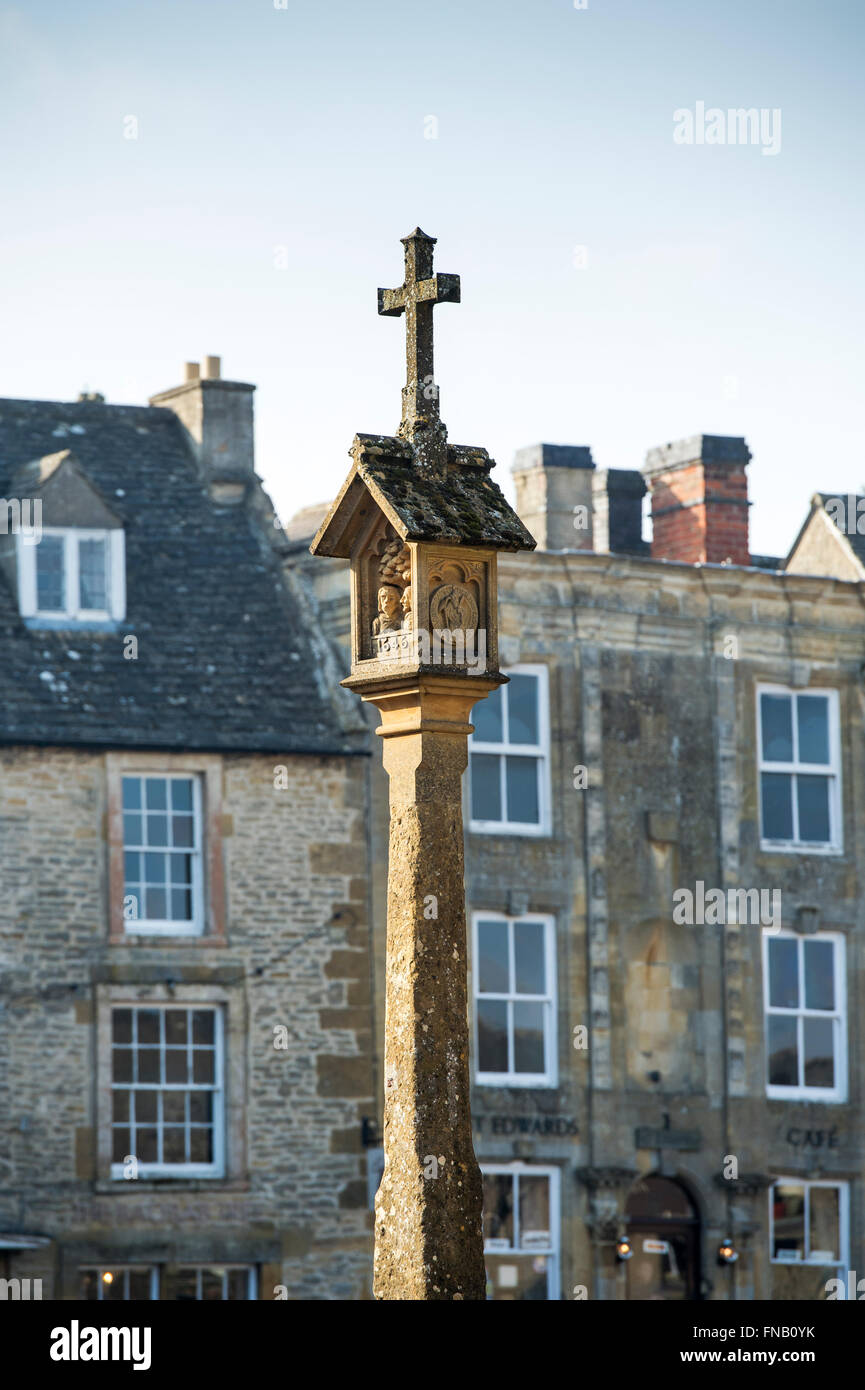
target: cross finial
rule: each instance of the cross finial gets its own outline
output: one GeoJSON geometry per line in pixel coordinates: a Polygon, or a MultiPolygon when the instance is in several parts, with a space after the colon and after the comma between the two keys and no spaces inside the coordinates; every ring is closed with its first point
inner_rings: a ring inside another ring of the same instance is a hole
{"type": "Polygon", "coordinates": [[[403,404],[399,435],[414,444],[416,462],[425,465],[443,465],[446,459],[447,435],[439,414],[439,393],[434,381],[433,354],[433,308],[436,303],[460,301],[460,276],[449,274],[433,274],[433,248],[437,240],[416,227],[402,242],[405,248],[405,279],[400,289],[378,289],[378,313],[387,316],[406,315],[406,384],[402,393],[403,404]]]}

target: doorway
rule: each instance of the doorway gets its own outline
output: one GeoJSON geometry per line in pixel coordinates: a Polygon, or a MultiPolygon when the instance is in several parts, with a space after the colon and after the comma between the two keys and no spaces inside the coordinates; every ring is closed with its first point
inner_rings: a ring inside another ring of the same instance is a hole
{"type": "Polygon", "coordinates": [[[637,1182],[629,1194],[625,1208],[627,1233],[634,1253],[626,1266],[626,1299],[631,1300],[687,1301],[700,1299],[700,1282],[699,1243],[700,1225],[698,1212],[683,1186],[671,1178],[651,1176],[637,1182]]]}

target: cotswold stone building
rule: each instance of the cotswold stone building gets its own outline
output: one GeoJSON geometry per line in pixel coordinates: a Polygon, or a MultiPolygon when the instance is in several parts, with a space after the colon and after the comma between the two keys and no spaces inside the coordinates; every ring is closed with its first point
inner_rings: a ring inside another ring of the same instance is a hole
{"type": "MultiPolygon", "coordinates": [[[[596,470],[589,449],[544,444],[517,454],[517,510],[540,544],[536,553],[499,557],[499,652],[511,683],[475,709],[469,774],[465,778],[475,1145],[485,1176],[485,1236],[491,1298],[814,1299],[827,1297],[827,1281],[865,1266],[865,1064],[862,870],[865,863],[863,540],[820,493],[787,561],[751,555],[748,536],[747,447],[742,439],[700,436],[649,452],[644,470],[596,470]],[[652,542],[642,539],[642,505],[648,491],[653,513],[652,542]]],[[[311,509],[290,523],[288,566],[348,666],[348,576],[342,561],[310,563],[305,548],[319,518],[311,509]]],[[[376,1051],[381,1056],[387,827],[386,786],[375,761],[371,795],[376,1051]]]]}
{"type": "Polygon", "coordinates": [[[93,396],[70,403],[0,401],[0,1195],[0,1274],[15,1297],[40,1279],[42,1298],[135,1299],[361,1298],[369,1295],[370,1245],[363,1124],[376,1092],[371,1020],[366,763],[351,704],[341,704],[337,668],[301,590],[292,589],[280,563],[285,541],[252,468],[252,386],[222,379],[217,358],[143,408],[112,406],[93,396]]]}
{"type": "MultiPolygon", "coordinates": [[[[40,1280],[45,1299],[368,1298],[382,1085],[388,791],[369,725],[338,685],[348,670],[348,566],[309,558],[307,546],[322,514],[311,508],[281,529],[252,469],[252,386],[223,380],[216,358],[144,407],[0,401],[0,1280],[40,1280]]],[[[745,441],[702,436],[650,452],[644,470],[599,470],[586,447],[539,445],[516,455],[516,505],[539,550],[499,559],[499,644],[509,684],[476,708],[465,800],[475,1146],[485,1175],[488,1291],[494,1299],[825,1298],[828,1280],[865,1268],[863,962],[865,500],[819,494],[786,560],[750,555],[745,441]],[[654,515],[650,543],[641,524],[646,492],[654,515]]]]}

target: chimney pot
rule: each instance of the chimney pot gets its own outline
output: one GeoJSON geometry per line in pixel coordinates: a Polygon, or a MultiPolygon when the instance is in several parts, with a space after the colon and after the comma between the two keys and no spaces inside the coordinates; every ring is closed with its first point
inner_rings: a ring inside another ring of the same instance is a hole
{"type": "Polygon", "coordinates": [[[184,378],[186,382],[198,380],[200,375],[199,364],[196,362],[186,362],[184,368],[184,378]]]}
{"type": "Polygon", "coordinates": [[[219,379],[221,374],[221,357],[209,355],[204,357],[203,369],[202,376],[206,379],[219,379]]]}

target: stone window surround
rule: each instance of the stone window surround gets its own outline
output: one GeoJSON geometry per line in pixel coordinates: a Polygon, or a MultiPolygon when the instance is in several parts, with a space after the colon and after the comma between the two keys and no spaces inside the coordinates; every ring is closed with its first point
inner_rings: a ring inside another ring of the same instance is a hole
{"type": "Polygon", "coordinates": [[[99,984],[95,985],[96,1055],[97,1191],[134,1194],[147,1191],[185,1189],[210,1190],[227,1186],[247,1189],[246,1158],[246,1081],[247,1011],[242,989],[209,984],[99,984]],[[223,1174],[211,1177],[172,1175],[134,1179],[112,1178],[112,1009],[116,1007],[145,1007],[149,1004],[163,1006],[220,1005],[223,1011],[224,1079],[223,1116],[223,1174]]]}
{"type": "Polygon", "coordinates": [[[184,754],[123,751],[106,754],[109,944],[170,946],[198,944],[206,946],[227,946],[224,857],[223,765],[221,756],[205,754],[184,754]],[[183,773],[200,778],[203,807],[202,824],[203,844],[202,857],[204,904],[204,929],[200,934],[183,933],[173,936],[162,932],[126,931],[123,916],[124,885],[122,777],[131,773],[156,775],[160,773],[183,773]]]}

